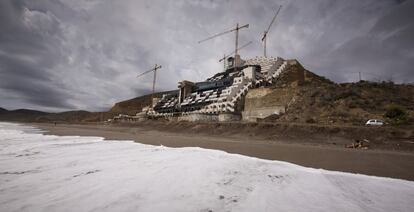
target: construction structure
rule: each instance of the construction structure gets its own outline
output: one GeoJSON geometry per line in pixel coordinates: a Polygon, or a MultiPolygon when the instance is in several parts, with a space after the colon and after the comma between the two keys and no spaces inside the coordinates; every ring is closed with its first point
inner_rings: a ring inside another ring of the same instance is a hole
{"type": "MultiPolygon", "coordinates": [[[[290,65],[298,64],[297,60],[288,60],[278,57],[257,57],[244,60],[238,55],[236,55],[237,59],[231,57],[227,58],[227,65],[225,70],[216,74],[202,82],[193,82],[185,80],[178,83],[178,92],[162,96],[162,98],[158,100],[153,109],[146,112],[147,116],[151,118],[163,118],[173,120],[202,121],[226,121],[247,120],[251,119],[250,115],[244,112],[244,99],[246,95],[251,89],[270,86],[278,81],[278,77],[285,73],[290,65]]],[[[285,108],[283,106],[264,111],[259,115],[264,117],[273,114],[279,114],[284,112],[285,108]]],[[[298,74],[301,75],[298,79],[304,78],[304,71],[298,74]]]]}
{"type": "MultiPolygon", "coordinates": [[[[162,118],[171,120],[202,121],[236,121],[241,120],[252,121],[272,115],[284,113],[286,109],[286,104],[282,104],[270,107],[264,107],[257,109],[251,109],[245,108],[245,98],[250,89],[273,86],[277,81],[280,76],[289,70],[289,66],[294,65],[302,66],[295,60],[286,60],[280,57],[267,57],[266,48],[266,43],[267,35],[270,29],[281,9],[280,5],[269,26],[264,32],[262,39],[264,43],[264,56],[243,60],[239,54],[239,50],[250,44],[250,42],[239,48],[239,29],[248,28],[250,24],[246,24],[241,26],[237,23],[235,28],[211,36],[197,42],[202,43],[211,39],[227,34],[231,32],[235,32],[235,43],[234,56],[225,55],[219,62],[224,61],[224,70],[205,80],[200,82],[193,82],[185,80],[178,83],[178,91],[164,95],[159,99],[152,98],[153,104],[135,116],[126,116],[120,115],[114,119],[142,120],[148,118],[162,118]]],[[[304,81],[305,76],[305,69],[296,69],[298,82],[304,81]]],[[[154,71],[154,86],[157,66],[148,72],[154,71]]]]}

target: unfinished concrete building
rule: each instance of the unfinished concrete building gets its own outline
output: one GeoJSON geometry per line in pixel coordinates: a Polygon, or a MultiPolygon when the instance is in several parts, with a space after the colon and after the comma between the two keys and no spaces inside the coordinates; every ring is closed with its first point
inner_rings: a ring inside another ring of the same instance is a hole
{"type": "MultiPolygon", "coordinates": [[[[262,118],[272,114],[276,114],[283,113],[286,105],[282,105],[268,108],[260,108],[253,110],[245,107],[245,98],[247,93],[252,89],[271,85],[277,82],[279,76],[289,70],[290,65],[298,64],[296,60],[285,60],[279,57],[257,57],[245,60],[241,59],[237,54],[236,59],[232,57],[228,58],[226,67],[224,71],[216,74],[205,81],[199,82],[182,81],[178,83],[178,92],[174,94],[166,95],[159,99],[152,110],[147,113],[148,116],[160,118],[161,117],[172,120],[178,120],[197,121],[201,120],[218,121],[224,121],[241,120],[254,121],[258,118],[262,118]]],[[[300,83],[304,78],[304,70],[297,73],[297,81],[300,83]]]]}

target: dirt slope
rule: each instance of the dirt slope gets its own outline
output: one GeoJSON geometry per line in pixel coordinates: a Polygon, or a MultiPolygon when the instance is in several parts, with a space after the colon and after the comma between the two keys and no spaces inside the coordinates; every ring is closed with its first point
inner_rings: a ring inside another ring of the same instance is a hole
{"type": "Polygon", "coordinates": [[[272,90],[267,95],[257,100],[266,103],[271,103],[275,105],[285,105],[287,110],[285,114],[278,116],[269,117],[263,120],[273,122],[277,121],[282,122],[316,123],[323,124],[339,124],[362,125],[369,119],[382,119],[387,121],[384,115],[390,105],[396,105],[402,108],[406,111],[408,117],[404,124],[414,124],[414,85],[404,84],[395,84],[391,82],[372,82],[362,81],[354,83],[343,83],[339,84],[335,83],[304,69],[298,64],[285,73],[280,76],[275,84],[269,87],[272,90]],[[297,83],[297,76],[296,72],[302,68],[305,73],[305,78],[303,82],[297,83]]]}
{"type": "MultiPolygon", "coordinates": [[[[139,112],[141,112],[143,107],[149,106],[151,103],[151,94],[147,94],[149,95],[146,95],[127,100],[120,102],[116,103],[110,110],[109,112],[115,113],[118,114],[122,113],[123,114],[134,115],[139,112]]],[[[163,94],[172,94],[178,92],[177,90],[172,90],[174,91],[168,91],[155,93],[154,95],[157,99],[158,98],[162,97],[163,94]]]]}

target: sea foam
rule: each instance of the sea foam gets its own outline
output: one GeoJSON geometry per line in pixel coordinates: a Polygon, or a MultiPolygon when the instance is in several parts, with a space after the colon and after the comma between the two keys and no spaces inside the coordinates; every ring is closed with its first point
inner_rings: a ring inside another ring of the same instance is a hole
{"type": "Polygon", "coordinates": [[[395,179],[369,176],[307,168],[285,162],[263,160],[219,151],[196,148],[172,148],[139,144],[131,141],[105,141],[99,137],[61,136],[44,135],[37,129],[29,126],[7,123],[0,123],[0,211],[171,211],[414,211],[414,182],[395,179]]]}

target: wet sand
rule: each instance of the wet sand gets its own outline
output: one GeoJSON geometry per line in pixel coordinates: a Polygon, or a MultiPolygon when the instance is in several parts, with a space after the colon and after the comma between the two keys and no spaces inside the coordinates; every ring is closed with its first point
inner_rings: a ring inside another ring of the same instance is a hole
{"type": "Polygon", "coordinates": [[[257,140],[249,138],[232,138],[181,133],[175,133],[144,129],[137,127],[102,125],[79,125],[59,124],[55,126],[52,124],[31,124],[48,132],[44,134],[63,135],[98,136],[110,140],[133,140],[140,143],[154,145],[163,145],[169,147],[197,147],[221,150],[231,153],[240,154],[264,159],[285,161],[308,167],[370,175],[403,179],[414,181],[414,152],[406,152],[379,150],[346,149],[342,146],[290,143],[286,141],[274,142],[263,140],[257,140]]]}

